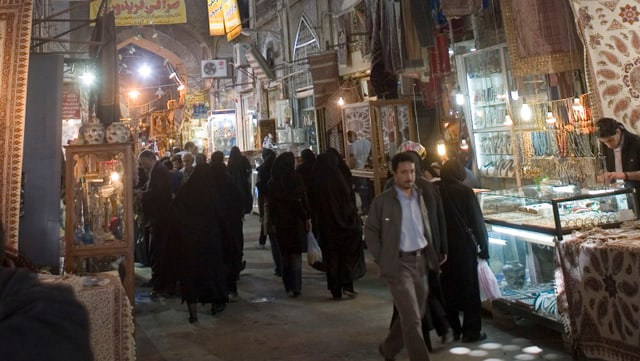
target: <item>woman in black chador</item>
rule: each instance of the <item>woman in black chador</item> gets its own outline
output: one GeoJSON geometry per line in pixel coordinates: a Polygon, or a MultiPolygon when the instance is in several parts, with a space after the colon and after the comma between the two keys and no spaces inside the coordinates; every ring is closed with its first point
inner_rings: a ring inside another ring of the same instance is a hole
{"type": "Polygon", "coordinates": [[[275,227],[276,235],[281,254],[281,267],[283,281],[287,294],[297,298],[301,292],[301,260],[302,246],[306,238],[306,234],[310,229],[309,207],[302,180],[295,172],[295,158],[292,152],[284,152],[276,158],[272,170],[272,177],[268,184],[268,198],[269,210],[272,222],[275,227]]]}
{"type": "Polygon", "coordinates": [[[227,283],[227,272],[224,260],[223,245],[219,220],[219,210],[222,206],[215,193],[213,173],[211,168],[204,163],[196,166],[192,175],[177,193],[171,208],[172,218],[176,223],[178,235],[178,245],[175,249],[175,257],[183,302],[187,302],[191,323],[197,322],[197,302],[204,303],[212,303],[212,314],[223,311],[228,298],[227,283]]]}
{"type": "Polygon", "coordinates": [[[332,154],[326,153],[318,156],[313,170],[313,188],[316,195],[314,203],[320,241],[322,245],[323,257],[327,270],[327,286],[334,299],[340,299],[344,293],[352,298],[356,295],[354,288],[353,281],[363,276],[365,268],[364,264],[361,220],[358,215],[353,190],[350,183],[343,174],[339,167],[340,160],[332,154]]]}
{"type": "Polygon", "coordinates": [[[455,158],[448,161],[442,166],[441,175],[440,191],[447,225],[448,255],[447,261],[441,266],[442,271],[441,280],[445,301],[445,307],[455,340],[461,337],[463,342],[473,342],[485,339],[487,335],[481,332],[481,304],[477,271],[477,258],[488,259],[488,237],[481,210],[476,197],[472,189],[462,183],[466,176],[463,166],[455,158]],[[463,321],[461,325],[459,313],[463,313],[463,321]]]}

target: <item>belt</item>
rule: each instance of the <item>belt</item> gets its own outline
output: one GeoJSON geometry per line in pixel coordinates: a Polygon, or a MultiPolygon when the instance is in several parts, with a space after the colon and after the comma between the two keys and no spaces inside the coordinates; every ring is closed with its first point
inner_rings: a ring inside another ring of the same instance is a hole
{"type": "Polygon", "coordinates": [[[426,247],[412,251],[407,252],[403,251],[399,251],[399,255],[400,257],[411,256],[420,256],[425,254],[426,252],[427,247],[426,247]]]}

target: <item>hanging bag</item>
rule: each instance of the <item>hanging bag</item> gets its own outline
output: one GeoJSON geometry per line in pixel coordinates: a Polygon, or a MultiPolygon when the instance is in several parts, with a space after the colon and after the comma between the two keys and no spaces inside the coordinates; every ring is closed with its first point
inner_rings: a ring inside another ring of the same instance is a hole
{"type": "Polygon", "coordinates": [[[307,258],[308,264],[314,268],[321,270],[323,268],[323,261],[322,252],[313,233],[311,231],[307,233],[307,258]]]}
{"type": "Polygon", "coordinates": [[[494,274],[490,268],[488,264],[487,260],[478,258],[478,265],[477,269],[479,285],[480,297],[481,301],[492,300],[502,297],[499,285],[497,280],[494,274]]]}

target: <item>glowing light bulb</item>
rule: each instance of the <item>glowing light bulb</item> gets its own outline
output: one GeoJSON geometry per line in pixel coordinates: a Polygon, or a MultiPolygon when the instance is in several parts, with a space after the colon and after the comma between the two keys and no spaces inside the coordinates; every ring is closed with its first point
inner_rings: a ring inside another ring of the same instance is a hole
{"type": "Polygon", "coordinates": [[[458,92],[455,96],[457,106],[458,105],[464,105],[464,98],[463,94],[459,93],[458,92]]]}
{"type": "Polygon", "coordinates": [[[513,121],[510,115],[508,114],[506,115],[505,116],[505,120],[503,124],[506,126],[511,126],[513,125],[513,121]]]}
{"type": "Polygon", "coordinates": [[[545,121],[548,124],[554,124],[556,121],[556,119],[551,111],[550,110],[547,114],[545,121]]]}
{"type": "Polygon", "coordinates": [[[584,109],[584,108],[580,102],[580,99],[575,97],[572,105],[572,109],[575,111],[583,111],[584,109]]]}
{"type": "Polygon", "coordinates": [[[92,85],[95,80],[95,76],[93,73],[89,72],[86,72],[80,76],[80,78],[83,84],[88,86],[92,85]]]}
{"type": "Polygon", "coordinates": [[[520,110],[520,114],[523,121],[530,121],[532,116],[532,112],[531,109],[527,103],[523,103],[521,108],[520,110]]]}
{"type": "Polygon", "coordinates": [[[461,141],[460,148],[461,150],[466,151],[469,149],[469,146],[466,140],[467,139],[462,139],[461,141]]]}
{"type": "Polygon", "coordinates": [[[444,142],[445,141],[439,141],[437,144],[437,151],[438,155],[442,157],[446,155],[446,146],[444,142]]]}
{"type": "Polygon", "coordinates": [[[136,99],[140,94],[140,92],[136,90],[132,90],[128,92],[128,96],[132,99],[136,99]]]}
{"type": "Polygon", "coordinates": [[[152,71],[150,67],[146,64],[143,64],[138,70],[138,72],[141,76],[146,78],[146,77],[150,76],[152,71]]]}
{"type": "Polygon", "coordinates": [[[343,106],[345,103],[343,97],[339,97],[338,101],[337,102],[339,106],[343,106]]]}
{"type": "Polygon", "coordinates": [[[117,172],[112,172],[110,176],[111,181],[116,182],[120,180],[120,174],[117,172]]]}
{"type": "Polygon", "coordinates": [[[185,89],[185,86],[181,84],[177,87],[178,92],[179,91],[181,91],[185,89]]]}

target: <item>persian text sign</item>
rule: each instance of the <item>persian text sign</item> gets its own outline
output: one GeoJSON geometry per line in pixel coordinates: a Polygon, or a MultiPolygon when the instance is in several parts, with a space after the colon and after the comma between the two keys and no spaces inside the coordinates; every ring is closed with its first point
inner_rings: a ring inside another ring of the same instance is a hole
{"type": "Polygon", "coordinates": [[[227,36],[227,40],[230,41],[237,37],[241,33],[242,29],[240,15],[237,0],[223,0],[223,9],[224,15],[225,31],[227,36]]]}
{"type": "MultiPolygon", "coordinates": [[[[155,24],[153,25],[186,23],[186,8],[184,0],[158,0],[154,1],[144,0],[133,1],[125,0],[110,0],[108,3],[108,10],[114,10],[116,26],[125,26],[155,24]]],[[[96,0],[91,2],[90,11],[90,18],[95,20],[101,1],[96,0]]]]}
{"type": "Polygon", "coordinates": [[[221,36],[225,35],[225,30],[223,8],[223,0],[208,0],[208,8],[209,28],[209,32],[211,36],[221,36]]]}
{"type": "Polygon", "coordinates": [[[77,90],[65,88],[63,92],[62,105],[62,119],[80,119],[80,96],[77,90]]]}

